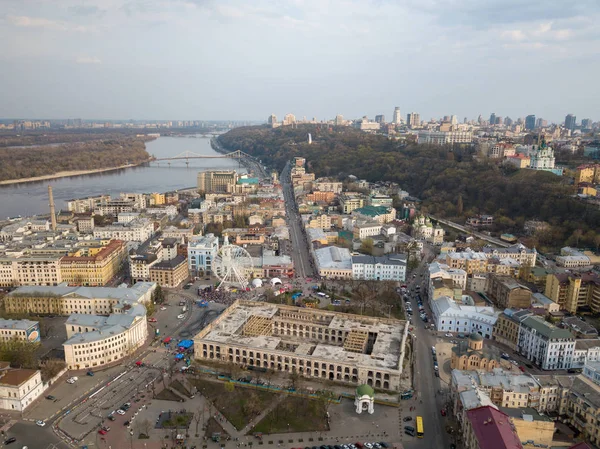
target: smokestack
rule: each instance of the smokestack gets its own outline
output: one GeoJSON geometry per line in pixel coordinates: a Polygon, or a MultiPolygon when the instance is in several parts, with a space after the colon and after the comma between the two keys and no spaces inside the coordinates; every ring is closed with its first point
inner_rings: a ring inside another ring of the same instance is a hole
{"type": "Polygon", "coordinates": [[[53,196],[52,187],[48,185],[49,204],[50,208],[51,220],[51,227],[53,231],[56,231],[56,219],[55,206],[53,196]]]}

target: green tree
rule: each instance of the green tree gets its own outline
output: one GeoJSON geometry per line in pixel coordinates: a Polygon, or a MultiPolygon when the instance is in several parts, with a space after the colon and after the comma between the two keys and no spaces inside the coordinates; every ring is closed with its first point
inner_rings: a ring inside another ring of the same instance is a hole
{"type": "Polygon", "coordinates": [[[163,290],[161,286],[157,284],[156,288],[153,293],[152,296],[152,301],[156,303],[157,304],[163,304],[165,300],[165,295],[163,290]]]}
{"type": "Polygon", "coordinates": [[[463,201],[462,194],[459,194],[457,199],[457,203],[456,210],[457,216],[462,216],[463,212],[463,201]]]}
{"type": "Polygon", "coordinates": [[[359,251],[365,254],[372,255],[373,253],[374,244],[372,239],[366,239],[361,242],[361,247],[360,245],[359,251]]]}

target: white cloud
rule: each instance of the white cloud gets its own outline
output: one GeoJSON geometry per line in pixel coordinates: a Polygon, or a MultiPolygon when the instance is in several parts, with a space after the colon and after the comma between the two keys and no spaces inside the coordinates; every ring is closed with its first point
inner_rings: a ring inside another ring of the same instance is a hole
{"type": "Polygon", "coordinates": [[[45,29],[61,31],[65,31],[68,29],[67,25],[63,22],[51,20],[45,18],[41,18],[26,16],[7,16],[9,22],[18,27],[35,28],[41,28],[45,29]]]}
{"type": "Polygon", "coordinates": [[[77,58],[76,62],[79,64],[101,64],[101,60],[99,58],[95,57],[88,56],[85,56],[77,58]]]}

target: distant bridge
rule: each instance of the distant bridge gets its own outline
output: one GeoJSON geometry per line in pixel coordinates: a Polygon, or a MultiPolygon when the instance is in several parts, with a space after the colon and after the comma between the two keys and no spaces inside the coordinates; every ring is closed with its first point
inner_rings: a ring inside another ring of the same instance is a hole
{"type": "Polygon", "coordinates": [[[249,159],[256,160],[254,157],[239,150],[233,152],[222,155],[203,155],[195,153],[190,151],[186,151],[175,156],[167,158],[156,158],[151,162],[185,160],[188,164],[190,159],[207,159],[222,158],[239,159],[237,160],[245,159],[249,159]]]}

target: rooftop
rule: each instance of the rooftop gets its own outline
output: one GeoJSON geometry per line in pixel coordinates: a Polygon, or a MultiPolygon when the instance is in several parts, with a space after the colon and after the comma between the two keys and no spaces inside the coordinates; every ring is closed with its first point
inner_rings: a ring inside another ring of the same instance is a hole
{"type": "Polygon", "coordinates": [[[344,269],[351,270],[352,266],[352,257],[350,251],[346,248],[331,246],[320,248],[314,251],[317,261],[317,266],[321,269],[325,268],[332,269],[344,269]]]}
{"type": "Polygon", "coordinates": [[[538,317],[526,317],[521,323],[525,326],[536,331],[536,332],[549,339],[575,339],[571,332],[565,329],[561,329],[547,322],[542,318],[538,317]]]}
{"type": "Polygon", "coordinates": [[[0,329],[10,329],[23,330],[27,330],[34,326],[38,324],[38,322],[25,319],[20,320],[4,319],[0,319],[0,329]]]}
{"type": "Polygon", "coordinates": [[[490,406],[485,406],[467,411],[467,420],[470,421],[475,437],[477,439],[479,449],[521,449],[523,447],[509,418],[506,414],[490,406]]]}
{"type": "Polygon", "coordinates": [[[224,312],[213,324],[196,335],[195,340],[246,346],[250,348],[271,350],[289,354],[308,355],[316,358],[354,364],[359,366],[388,369],[399,369],[400,356],[403,350],[403,339],[407,331],[406,322],[392,319],[378,318],[347,314],[251,301],[237,301],[224,312]],[[273,332],[274,324],[285,321],[293,326],[303,326],[309,323],[330,331],[342,331],[344,338],[343,342],[326,341],[296,336],[279,336],[273,332]],[[364,346],[349,347],[352,336],[357,336],[358,340],[364,337],[364,346]],[[370,333],[376,336],[370,349],[366,349],[367,337],[370,333]],[[253,325],[260,322],[259,326],[253,325]]]}
{"type": "Polygon", "coordinates": [[[0,385],[5,385],[15,387],[19,386],[26,382],[35,375],[39,371],[31,369],[9,369],[0,373],[0,385]]]}
{"type": "Polygon", "coordinates": [[[383,256],[374,256],[362,255],[352,256],[352,264],[367,264],[374,265],[378,264],[385,265],[406,265],[406,254],[387,254],[383,256]]]}

